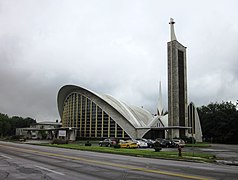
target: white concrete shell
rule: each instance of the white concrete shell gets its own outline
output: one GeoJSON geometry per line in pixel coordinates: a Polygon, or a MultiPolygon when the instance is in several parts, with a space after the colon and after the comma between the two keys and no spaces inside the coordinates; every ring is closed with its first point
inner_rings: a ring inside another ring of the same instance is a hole
{"type": "Polygon", "coordinates": [[[58,110],[61,118],[62,119],[64,104],[65,99],[73,92],[77,92],[89,98],[90,99],[99,106],[107,113],[112,117],[115,122],[123,128],[126,133],[132,138],[142,138],[145,134],[147,132],[150,130],[150,125],[154,118],[154,117],[151,113],[144,109],[139,107],[133,106],[129,106],[122,102],[121,102],[113,97],[108,95],[100,95],[96,93],[85,88],[73,85],[64,85],[59,91],[57,99],[58,106],[58,110]]]}
{"type": "Polygon", "coordinates": [[[200,120],[197,109],[194,103],[192,102],[188,105],[192,105],[194,109],[194,119],[195,117],[194,122],[194,123],[196,123],[191,125],[195,127],[195,132],[194,134],[190,134],[190,136],[194,136],[194,138],[195,138],[197,142],[202,142],[202,137],[203,137],[201,125],[200,120]]]}

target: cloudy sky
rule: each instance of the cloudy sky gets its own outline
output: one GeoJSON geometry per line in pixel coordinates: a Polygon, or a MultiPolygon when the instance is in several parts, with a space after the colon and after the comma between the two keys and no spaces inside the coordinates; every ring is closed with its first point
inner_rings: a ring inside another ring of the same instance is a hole
{"type": "Polygon", "coordinates": [[[182,0],[178,1],[140,0],[40,0],[0,0],[0,112],[11,116],[16,115],[24,117],[31,117],[39,121],[54,121],[59,118],[57,107],[57,94],[62,85],[71,84],[82,86],[101,94],[109,94],[128,104],[142,106],[155,114],[159,94],[158,89],[159,80],[163,81],[162,86],[164,106],[167,110],[167,43],[170,39],[169,24],[170,17],[175,18],[175,30],[178,41],[187,47],[188,85],[189,101],[193,101],[197,106],[206,105],[211,102],[231,101],[235,102],[238,98],[238,0],[202,0],[198,1],[182,0]]]}

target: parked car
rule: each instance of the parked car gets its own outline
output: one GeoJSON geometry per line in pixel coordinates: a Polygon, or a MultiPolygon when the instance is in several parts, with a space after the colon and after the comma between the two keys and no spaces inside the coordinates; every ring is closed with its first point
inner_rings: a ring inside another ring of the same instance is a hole
{"type": "Polygon", "coordinates": [[[104,139],[103,141],[99,141],[99,146],[103,146],[110,147],[115,145],[116,144],[116,140],[110,139],[104,139]]]}
{"type": "Polygon", "coordinates": [[[167,139],[163,139],[160,141],[161,147],[171,148],[176,147],[176,145],[174,141],[167,139]]]}
{"type": "Polygon", "coordinates": [[[145,141],[141,140],[134,140],[132,141],[136,142],[139,148],[147,148],[148,146],[148,145],[145,141]]]}
{"type": "Polygon", "coordinates": [[[184,140],[180,139],[172,139],[172,140],[176,145],[176,147],[180,147],[179,146],[183,148],[185,145],[185,144],[184,140]]]}
{"type": "Polygon", "coordinates": [[[153,148],[154,146],[155,141],[151,139],[147,139],[146,138],[147,142],[149,148],[153,148]]]}
{"type": "Polygon", "coordinates": [[[166,148],[172,148],[177,147],[175,143],[171,140],[167,139],[158,138],[157,137],[156,142],[159,142],[161,146],[161,147],[166,148]]]}
{"type": "Polygon", "coordinates": [[[141,138],[137,138],[136,140],[140,140],[146,143],[147,143],[147,147],[150,148],[150,147],[153,148],[154,146],[155,141],[150,139],[141,138]]]}
{"type": "Polygon", "coordinates": [[[138,147],[137,143],[131,140],[123,141],[125,140],[120,140],[119,144],[121,148],[138,148],[138,147]]]}
{"type": "Polygon", "coordinates": [[[36,133],[34,132],[32,132],[31,139],[35,140],[38,139],[39,139],[36,133]]]}
{"type": "Polygon", "coordinates": [[[164,139],[162,138],[157,138],[156,137],[155,142],[160,142],[164,139]]]}

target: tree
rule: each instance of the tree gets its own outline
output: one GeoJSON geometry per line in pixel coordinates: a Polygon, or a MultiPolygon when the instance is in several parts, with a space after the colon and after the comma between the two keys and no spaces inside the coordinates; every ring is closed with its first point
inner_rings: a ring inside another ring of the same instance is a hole
{"type": "Polygon", "coordinates": [[[0,137],[3,138],[1,137],[5,136],[7,129],[5,128],[8,128],[6,124],[8,119],[10,118],[5,114],[1,114],[0,112],[0,137]]]}
{"type": "Polygon", "coordinates": [[[197,109],[200,117],[203,134],[205,139],[208,140],[213,140],[214,142],[223,143],[238,143],[238,136],[237,138],[236,133],[238,130],[238,111],[236,110],[236,106],[233,103],[229,102],[225,102],[219,103],[215,102],[217,103],[211,103],[206,106],[203,106],[197,109]]]}
{"type": "Polygon", "coordinates": [[[31,124],[36,123],[36,120],[33,119],[28,117],[27,118],[17,117],[19,116],[14,116],[10,118],[7,115],[3,114],[0,113],[0,135],[1,139],[2,137],[15,135],[16,128],[18,128],[29,127],[31,124]]]}

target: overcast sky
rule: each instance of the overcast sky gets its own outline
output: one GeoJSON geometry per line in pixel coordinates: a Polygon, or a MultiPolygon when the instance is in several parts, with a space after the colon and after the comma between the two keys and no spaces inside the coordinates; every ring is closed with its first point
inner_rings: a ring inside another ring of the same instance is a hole
{"type": "Polygon", "coordinates": [[[162,80],[163,102],[167,110],[167,43],[170,39],[169,22],[171,16],[175,21],[175,31],[178,41],[187,47],[188,87],[188,95],[189,101],[193,101],[196,106],[206,105],[211,102],[231,101],[235,102],[238,98],[238,0],[202,0],[198,1],[184,0],[177,1],[141,0],[77,0],[73,1],[67,0],[0,0],[0,112],[11,116],[16,115],[24,117],[31,117],[39,121],[54,121],[59,118],[57,106],[57,93],[63,85],[72,84],[84,87],[100,94],[109,94],[130,105],[142,106],[155,114],[159,94],[158,89],[159,81],[162,80]]]}

